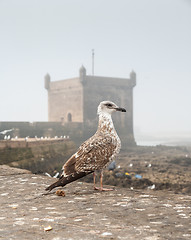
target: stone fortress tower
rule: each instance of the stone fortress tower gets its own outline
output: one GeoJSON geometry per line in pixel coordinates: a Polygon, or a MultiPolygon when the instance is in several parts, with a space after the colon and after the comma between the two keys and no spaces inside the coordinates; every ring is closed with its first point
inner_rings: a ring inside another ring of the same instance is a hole
{"type": "Polygon", "coordinates": [[[118,78],[94,76],[86,74],[86,70],[83,65],[79,71],[79,77],[52,82],[49,73],[45,77],[45,87],[48,92],[48,121],[53,122],[62,122],[63,125],[70,124],[69,126],[72,127],[78,125],[84,133],[84,140],[92,135],[96,131],[98,119],[97,116],[97,107],[100,102],[104,100],[110,100],[122,107],[126,108],[127,112],[118,114],[114,113],[113,116],[113,120],[117,131],[122,141],[122,147],[136,145],[133,132],[133,89],[136,84],[136,74],[133,70],[130,74],[130,78],[118,78]]]}

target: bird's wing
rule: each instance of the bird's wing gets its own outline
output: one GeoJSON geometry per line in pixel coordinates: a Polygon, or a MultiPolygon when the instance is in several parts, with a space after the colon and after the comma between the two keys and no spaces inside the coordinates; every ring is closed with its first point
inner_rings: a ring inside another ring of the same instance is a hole
{"type": "Polygon", "coordinates": [[[98,135],[100,136],[93,137],[86,141],[81,145],[76,153],[64,164],[63,169],[63,174],[66,176],[70,175],[76,172],[88,172],[98,170],[103,168],[110,160],[116,148],[116,145],[112,143],[112,138],[108,136],[104,136],[98,135]]]}

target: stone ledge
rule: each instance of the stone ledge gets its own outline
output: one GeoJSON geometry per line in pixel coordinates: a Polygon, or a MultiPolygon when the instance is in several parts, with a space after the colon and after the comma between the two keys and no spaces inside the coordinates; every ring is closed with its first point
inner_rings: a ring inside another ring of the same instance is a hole
{"type": "Polygon", "coordinates": [[[4,175],[6,176],[11,175],[26,174],[32,174],[29,170],[16,168],[10,167],[7,165],[0,165],[0,176],[4,176],[4,175]]]}
{"type": "Polygon", "coordinates": [[[99,192],[92,190],[92,184],[77,182],[72,183],[63,188],[67,195],[63,197],[56,196],[55,191],[47,195],[43,195],[45,187],[56,180],[44,176],[31,174],[29,171],[11,168],[1,164],[0,169],[0,218],[1,222],[0,229],[0,239],[48,239],[58,240],[67,239],[126,239],[130,240],[139,239],[143,239],[148,240],[153,239],[191,239],[191,208],[190,206],[191,196],[179,194],[175,194],[165,191],[139,190],[133,190],[118,188],[111,192],[99,192]],[[49,231],[44,231],[44,228],[51,226],[49,231]]]}

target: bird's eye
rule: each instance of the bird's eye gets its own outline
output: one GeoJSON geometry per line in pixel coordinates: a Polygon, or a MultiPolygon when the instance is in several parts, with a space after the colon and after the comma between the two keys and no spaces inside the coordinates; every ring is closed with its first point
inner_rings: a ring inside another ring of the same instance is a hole
{"type": "Polygon", "coordinates": [[[105,105],[108,107],[112,107],[112,104],[109,103],[105,105]]]}

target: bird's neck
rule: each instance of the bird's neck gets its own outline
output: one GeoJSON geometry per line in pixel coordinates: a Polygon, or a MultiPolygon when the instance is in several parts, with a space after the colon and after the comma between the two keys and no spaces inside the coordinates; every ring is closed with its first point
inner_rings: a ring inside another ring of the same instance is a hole
{"type": "Polygon", "coordinates": [[[114,126],[111,116],[111,114],[105,113],[100,113],[99,116],[98,133],[100,131],[105,133],[109,133],[113,132],[114,133],[116,132],[114,126]]]}

